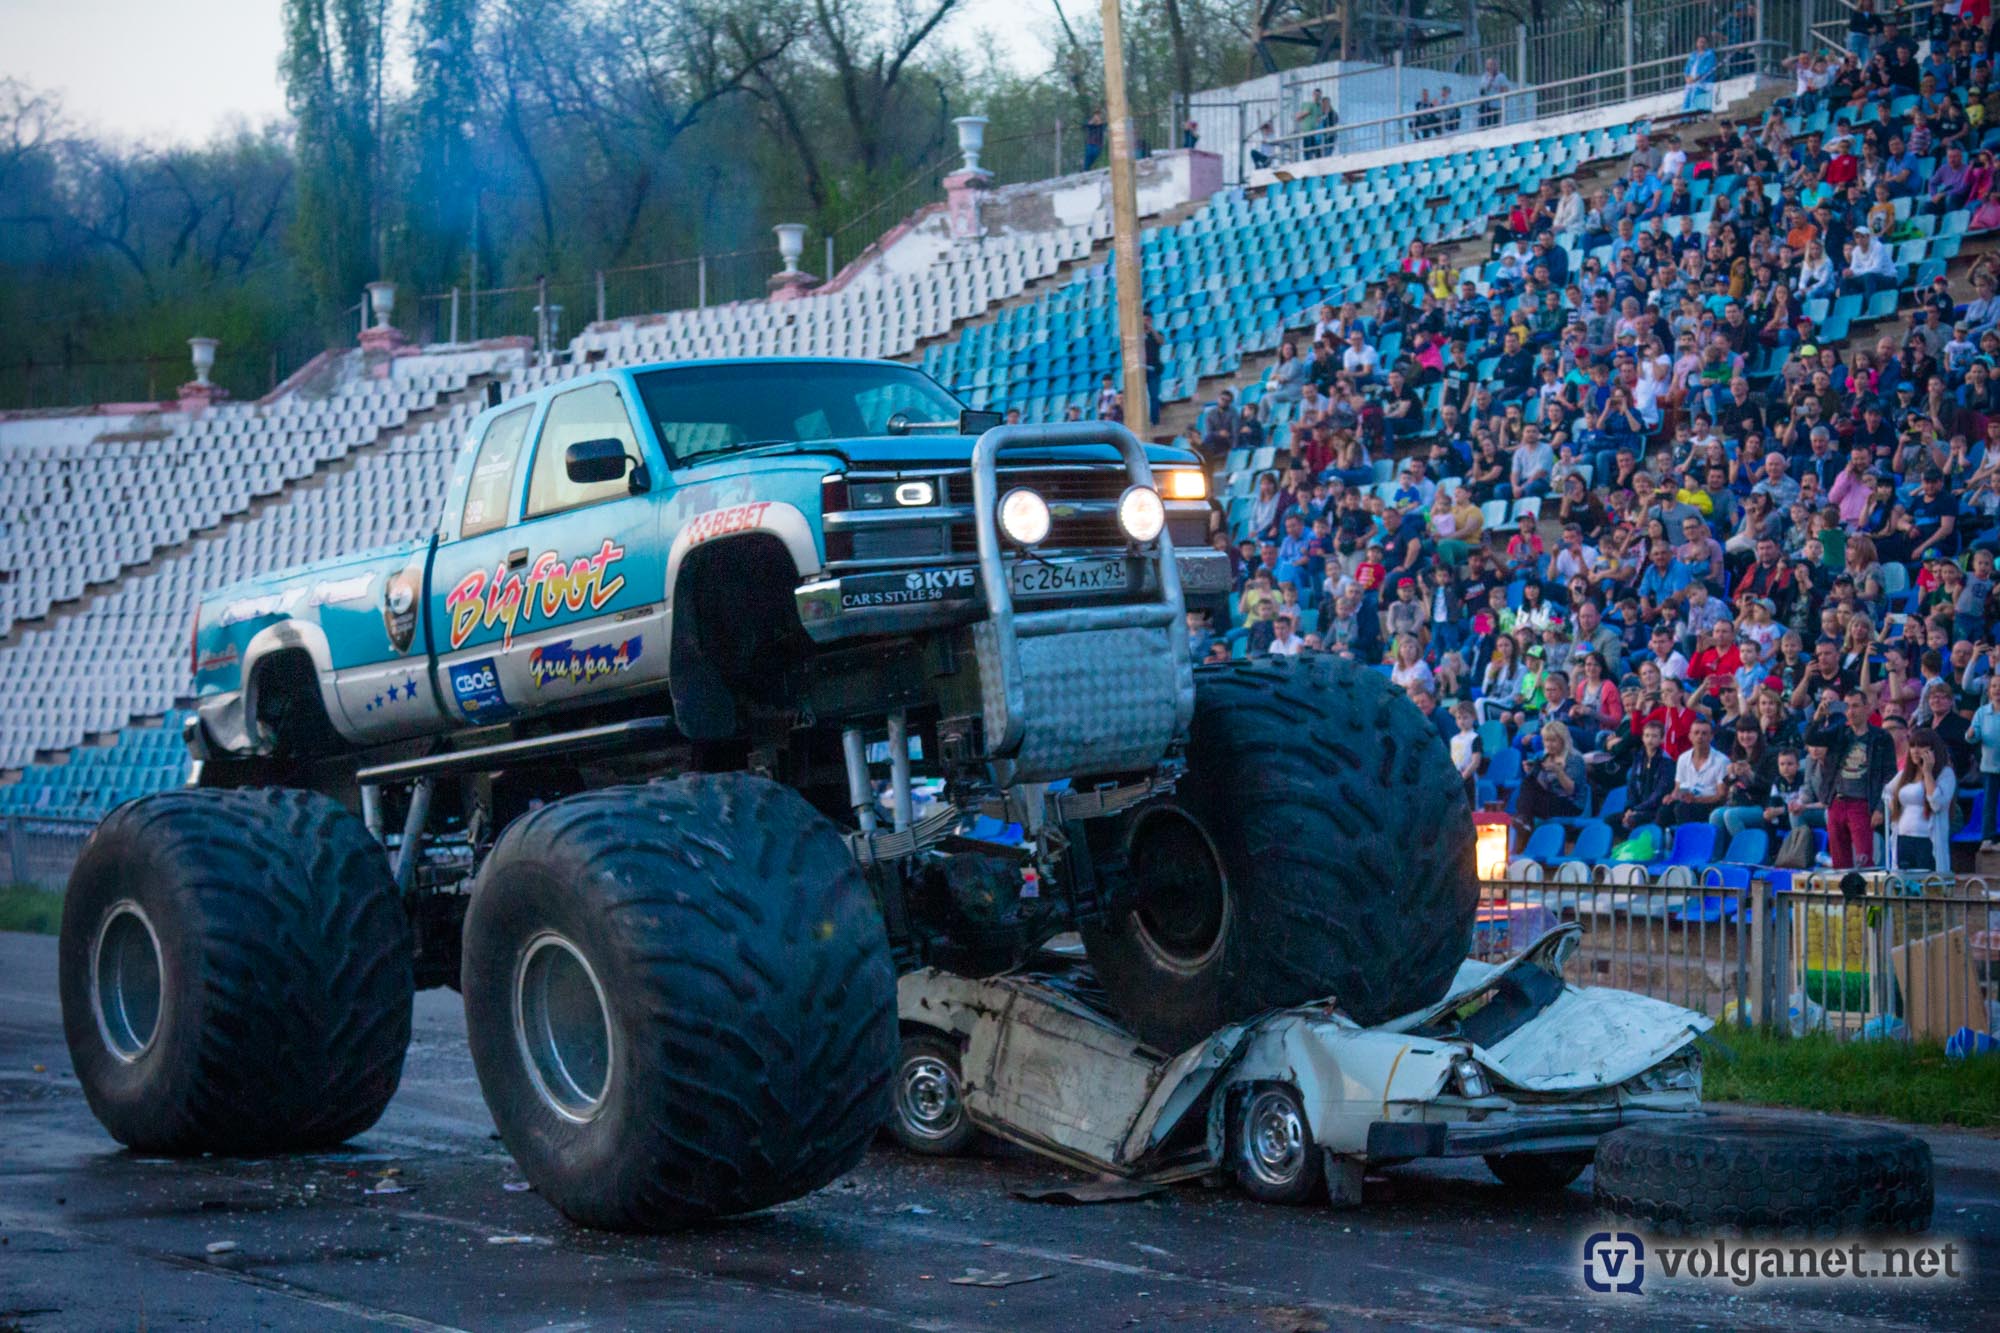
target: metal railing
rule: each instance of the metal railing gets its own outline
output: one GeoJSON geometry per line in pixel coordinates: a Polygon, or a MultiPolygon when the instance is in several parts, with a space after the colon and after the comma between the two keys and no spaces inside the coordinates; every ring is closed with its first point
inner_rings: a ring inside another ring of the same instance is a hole
{"type": "Polygon", "coordinates": [[[1577,883],[1513,879],[1483,882],[1473,956],[1493,960],[1517,952],[1546,929],[1574,920],[1585,932],[1569,974],[1574,982],[1636,991],[1733,1023],[1777,1028],[1795,1035],[1819,1031],[1841,1039],[1946,1042],[1963,1031],[2000,1036],[2000,887],[1979,878],[1826,871],[1751,880],[1748,886],[1652,883],[1645,875],[1577,883]]]}
{"type": "MultiPolygon", "coordinates": [[[[1255,165],[1283,166],[1327,156],[1422,144],[1550,117],[1607,106],[1684,89],[1685,55],[1508,91],[1497,96],[1473,96],[1420,110],[1415,109],[1374,120],[1305,131],[1265,141],[1256,151],[1268,160],[1255,165]]],[[[1755,69],[1786,47],[1772,40],[1724,49],[1718,56],[1751,55],[1755,69]]],[[[1706,110],[1713,97],[1712,84],[1707,99],[1692,110],[1706,110]]]]}
{"type": "Polygon", "coordinates": [[[64,890],[72,867],[95,826],[95,822],[18,815],[0,817],[0,876],[9,884],[30,886],[52,892],[64,890]]]}

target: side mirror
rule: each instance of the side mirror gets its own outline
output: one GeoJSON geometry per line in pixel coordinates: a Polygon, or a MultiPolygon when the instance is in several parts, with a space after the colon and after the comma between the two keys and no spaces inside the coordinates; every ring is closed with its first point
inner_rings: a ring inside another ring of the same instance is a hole
{"type": "Polygon", "coordinates": [[[966,408],[961,410],[959,422],[959,434],[965,436],[979,436],[987,430],[1000,426],[1004,420],[1003,415],[998,412],[966,408]]]}
{"type": "Polygon", "coordinates": [[[630,462],[624,442],[612,437],[577,442],[568,446],[564,456],[568,481],[577,484],[594,484],[617,480],[624,477],[630,462]]]}

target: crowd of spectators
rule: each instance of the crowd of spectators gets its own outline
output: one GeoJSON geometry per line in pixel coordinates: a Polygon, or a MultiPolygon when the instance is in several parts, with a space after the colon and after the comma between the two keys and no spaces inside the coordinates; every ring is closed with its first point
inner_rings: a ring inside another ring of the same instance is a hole
{"type": "Polygon", "coordinates": [[[1191,617],[1197,657],[1330,652],[1380,666],[1434,717],[1474,791],[1504,745],[1527,759],[1517,783],[1482,791],[1529,821],[1593,813],[1623,787],[1619,828],[1707,819],[1721,829],[1823,827],[1834,866],[1889,862],[1911,870],[1945,865],[1943,834],[1975,794],[1989,844],[2000,809],[2000,263],[1983,257],[1949,278],[1944,265],[1964,238],[2000,225],[2000,191],[1986,137],[2000,141],[2000,92],[1983,5],[1965,3],[1916,44],[1886,27],[1762,121],[1727,125],[1717,137],[1646,136],[1614,182],[1586,198],[1570,180],[1525,193],[1496,228],[1490,261],[1460,273],[1418,242],[1363,302],[1322,305],[1310,333],[1287,342],[1252,403],[1226,393],[1204,413],[1199,432],[1223,491],[1214,540],[1233,560],[1236,595],[1191,617]],[[1269,462],[1237,499],[1226,492],[1253,460],[1269,462]]]}

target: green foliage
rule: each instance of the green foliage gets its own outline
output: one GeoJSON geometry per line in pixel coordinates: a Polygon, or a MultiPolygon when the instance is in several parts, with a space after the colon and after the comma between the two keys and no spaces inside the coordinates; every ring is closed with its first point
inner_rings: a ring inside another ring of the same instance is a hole
{"type": "Polygon", "coordinates": [[[1845,1040],[1820,1032],[1798,1037],[1720,1026],[1704,1039],[1704,1099],[1729,1101],[1890,1118],[1922,1124],[1949,1124],[1980,1128],[2000,1127],[2000,1055],[1947,1059],[1939,1043],[1845,1040]]]}
{"type": "MultiPolygon", "coordinates": [[[[397,323],[420,337],[442,337],[445,301],[420,298],[475,282],[483,291],[549,278],[572,332],[588,314],[593,272],[709,255],[711,300],[756,294],[775,263],[771,224],[798,219],[813,228],[807,256],[836,232],[839,263],[937,193],[937,177],[955,155],[951,117],[977,111],[991,117],[989,165],[1016,180],[1078,166],[1081,123],[1102,100],[1097,6],[1087,0],[1025,0],[1016,22],[1032,25],[1057,55],[1050,69],[1023,76],[998,65],[953,0],[410,0],[384,35],[390,0],[283,0],[288,124],[226,134],[195,148],[124,147],[97,141],[68,122],[52,98],[0,82],[0,408],[168,395],[188,375],[185,339],[197,332],[222,339],[217,378],[237,396],[260,394],[326,345],[350,345],[362,285],[380,276],[400,283],[397,323]]],[[[1319,0],[1125,0],[1134,110],[1156,126],[1176,87],[1225,84],[1259,69],[1253,31],[1319,0]]],[[[525,332],[532,299],[509,295],[485,305],[481,334],[525,332]]],[[[693,282],[632,279],[632,299],[689,300],[693,282]]]]}
{"type": "Polygon", "coordinates": [[[0,931],[15,931],[53,935],[59,931],[62,908],[62,895],[28,885],[0,885],[0,931]]]}

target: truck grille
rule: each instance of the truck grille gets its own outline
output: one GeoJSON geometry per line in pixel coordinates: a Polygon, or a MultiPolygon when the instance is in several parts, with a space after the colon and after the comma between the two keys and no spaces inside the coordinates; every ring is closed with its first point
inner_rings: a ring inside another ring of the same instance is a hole
{"type": "MultiPolygon", "coordinates": [[[[1017,487],[1027,487],[1039,493],[1056,511],[1045,547],[1053,549],[1123,548],[1129,544],[1113,513],[1064,516],[1059,511],[1065,502],[1090,501],[1116,502],[1131,482],[1123,466],[1088,466],[1002,468],[997,475],[997,493],[1003,495],[1017,487]]],[[[970,472],[951,475],[946,480],[947,503],[970,505],[973,499],[970,472]]],[[[951,536],[953,554],[974,553],[978,547],[972,523],[953,524],[951,536]]]]}

